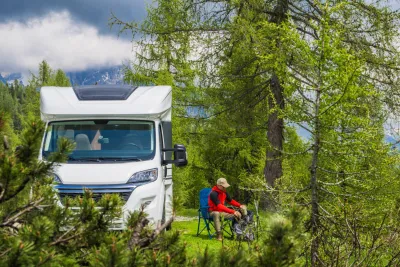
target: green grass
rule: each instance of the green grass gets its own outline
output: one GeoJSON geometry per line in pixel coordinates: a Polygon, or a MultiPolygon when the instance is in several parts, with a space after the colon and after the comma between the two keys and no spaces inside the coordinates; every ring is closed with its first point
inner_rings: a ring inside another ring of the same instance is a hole
{"type": "Polygon", "coordinates": [[[198,213],[198,209],[181,209],[183,210],[179,210],[177,213],[178,216],[192,217],[196,217],[197,219],[198,213]]]}
{"type": "MultiPolygon", "coordinates": [[[[186,249],[188,258],[191,259],[197,257],[199,253],[203,253],[206,247],[208,247],[209,251],[219,251],[222,247],[222,243],[225,247],[234,248],[239,246],[238,242],[233,240],[228,239],[228,235],[226,233],[223,243],[220,241],[218,241],[214,238],[210,239],[206,229],[199,235],[201,236],[196,236],[197,232],[198,221],[196,220],[191,221],[173,222],[172,228],[181,232],[181,240],[186,243],[186,249]]],[[[204,222],[202,222],[201,226],[204,226],[204,222]]]]}
{"type": "MultiPolygon", "coordinates": [[[[206,229],[199,235],[201,236],[196,236],[197,232],[198,222],[198,214],[197,209],[184,209],[177,212],[177,216],[192,217],[194,220],[186,221],[177,221],[172,223],[172,228],[181,232],[181,240],[186,243],[186,249],[188,258],[192,259],[196,257],[200,254],[204,253],[204,251],[208,246],[209,251],[219,251],[223,246],[227,248],[234,249],[239,249],[240,243],[235,240],[231,240],[226,233],[223,243],[221,241],[217,241],[214,236],[211,240],[209,237],[206,229]]],[[[264,222],[270,214],[264,213],[259,215],[264,222]]],[[[247,244],[242,244],[242,248],[247,248],[247,244]]],[[[201,221],[201,228],[204,227],[204,223],[205,222],[201,221]]]]}

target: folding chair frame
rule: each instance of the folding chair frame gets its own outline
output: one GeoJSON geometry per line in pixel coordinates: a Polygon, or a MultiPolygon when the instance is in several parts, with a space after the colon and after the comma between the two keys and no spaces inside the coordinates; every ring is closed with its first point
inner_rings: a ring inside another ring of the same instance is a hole
{"type": "MultiPolygon", "coordinates": [[[[212,237],[216,235],[216,231],[213,232],[215,233],[211,233],[212,231],[210,225],[215,229],[213,219],[208,210],[209,206],[203,207],[199,208],[198,213],[199,213],[198,224],[197,236],[199,236],[206,228],[210,239],[212,239],[212,237]],[[200,231],[200,226],[201,222],[202,218],[204,222],[204,226],[200,231]],[[203,216],[203,214],[206,214],[206,217],[203,216]]],[[[230,238],[234,238],[234,235],[232,227],[232,220],[234,219],[223,219],[221,227],[222,232],[224,233],[224,232],[228,234],[230,238]],[[226,229],[227,224],[229,230],[226,229]]]]}

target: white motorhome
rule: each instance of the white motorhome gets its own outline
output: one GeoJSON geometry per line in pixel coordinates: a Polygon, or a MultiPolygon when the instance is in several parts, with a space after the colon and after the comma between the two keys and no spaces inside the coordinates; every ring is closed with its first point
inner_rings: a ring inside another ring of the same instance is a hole
{"type": "Polygon", "coordinates": [[[66,197],[75,197],[83,194],[85,189],[90,189],[93,193],[95,200],[100,198],[104,194],[119,194],[124,201],[124,217],[114,223],[113,229],[124,229],[124,221],[129,211],[137,210],[144,206],[149,219],[154,225],[167,220],[172,216],[172,164],[183,166],[187,165],[186,150],[183,145],[176,145],[172,148],[171,108],[172,96],[171,86],[136,87],[132,86],[95,85],[93,86],[67,87],[44,87],[40,88],[41,114],[42,120],[46,123],[46,127],[39,156],[39,160],[45,160],[52,152],[57,151],[57,143],[60,138],[68,138],[76,144],[74,151],[68,156],[68,161],[58,165],[54,172],[55,187],[58,192],[61,206],[66,197]]]}

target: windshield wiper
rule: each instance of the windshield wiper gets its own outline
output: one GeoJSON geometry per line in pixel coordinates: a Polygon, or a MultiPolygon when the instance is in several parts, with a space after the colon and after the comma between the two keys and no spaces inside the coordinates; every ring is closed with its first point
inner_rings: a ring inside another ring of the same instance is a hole
{"type": "Polygon", "coordinates": [[[97,159],[101,160],[105,160],[108,161],[106,160],[119,161],[142,161],[141,159],[134,157],[100,157],[97,159]]]}
{"type": "Polygon", "coordinates": [[[129,157],[125,158],[117,158],[116,161],[143,161],[139,158],[133,157],[129,157]]]}
{"type": "Polygon", "coordinates": [[[88,158],[77,158],[69,157],[68,160],[73,161],[78,161],[82,162],[87,161],[93,162],[110,161],[142,161],[141,159],[134,157],[121,158],[113,157],[106,157],[88,158]]]}
{"type": "Polygon", "coordinates": [[[80,158],[68,157],[68,161],[77,161],[81,162],[85,161],[96,162],[100,162],[100,159],[98,158],[80,158]]]}

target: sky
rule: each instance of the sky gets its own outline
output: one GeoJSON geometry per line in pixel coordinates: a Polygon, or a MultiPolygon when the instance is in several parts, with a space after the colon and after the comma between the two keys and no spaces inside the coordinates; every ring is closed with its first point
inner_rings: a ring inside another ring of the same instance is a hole
{"type": "Polygon", "coordinates": [[[109,66],[120,65],[133,57],[131,38],[128,33],[118,36],[117,29],[110,29],[108,22],[112,12],[120,19],[128,22],[133,20],[140,21],[146,17],[146,0],[0,0],[0,73],[20,72],[25,73],[30,71],[35,72],[43,59],[47,60],[53,69],[61,68],[65,71],[77,71],[109,66]]]}
{"type": "MultiPolygon", "coordinates": [[[[151,3],[151,0],[0,0],[0,73],[22,72],[24,74],[35,73],[39,64],[43,59],[47,60],[53,69],[61,68],[65,71],[77,71],[110,66],[120,65],[128,60],[132,60],[134,56],[130,34],[125,34],[118,36],[116,29],[110,30],[108,20],[112,12],[123,21],[142,21],[146,15],[146,3],[151,3]]],[[[399,0],[388,0],[394,8],[400,8],[399,0]]]]}

